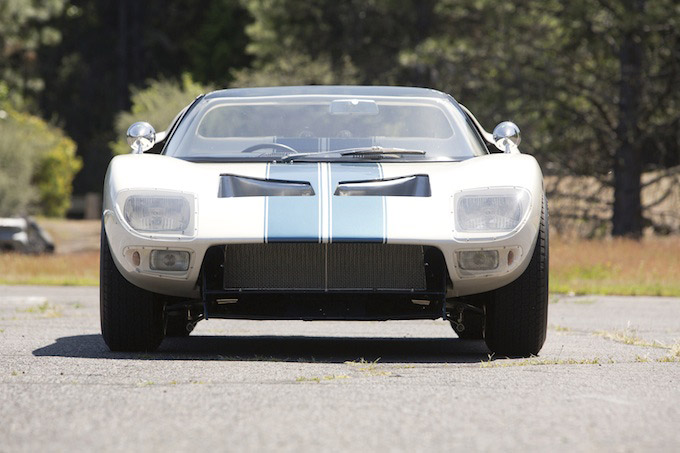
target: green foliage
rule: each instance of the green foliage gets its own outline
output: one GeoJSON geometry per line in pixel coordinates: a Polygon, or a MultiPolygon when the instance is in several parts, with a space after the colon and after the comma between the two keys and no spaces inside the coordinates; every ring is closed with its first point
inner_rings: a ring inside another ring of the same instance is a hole
{"type": "Polygon", "coordinates": [[[247,47],[248,52],[255,57],[252,71],[244,71],[237,75],[234,85],[270,85],[294,83],[343,83],[382,84],[393,83],[399,70],[398,59],[400,51],[418,41],[427,31],[421,27],[431,12],[433,0],[349,0],[340,2],[335,0],[312,0],[304,2],[293,0],[243,0],[254,21],[245,28],[251,43],[247,47]],[[254,78],[251,83],[246,78],[246,74],[254,78]]]}
{"type": "Polygon", "coordinates": [[[0,216],[24,215],[30,213],[38,213],[50,216],[64,216],[69,206],[73,178],[82,165],[80,159],[75,156],[76,147],[74,142],[59,130],[37,117],[8,108],[0,116],[0,216]]]}
{"type": "Polygon", "coordinates": [[[193,81],[190,75],[184,74],[181,83],[169,80],[151,81],[148,87],[143,89],[132,89],[132,106],[130,111],[119,113],[116,118],[116,132],[119,139],[111,144],[111,149],[114,154],[122,154],[129,153],[130,149],[126,141],[126,132],[129,126],[135,122],[140,121],[148,122],[159,132],[165,130],[180,111],[199,95],[212,89],[193,81]]]}
{"type": "Polygon", "coordinates": [[[24,141],[24,128],[18,127],[14,115],[4,110],[0,110],[1,114],[0,123],[0,217],[3,217],[27,213],[29,204],[37,199],[37,194],[31,183],[35,150],[24,141]]]}
{"type": "Polygon", "coordinates": [[[248,39],[245,33],[245,25],[250,19],[246,11],[241,5],[239,0],[212,0],[203,8],[204,16],[197,28],[187,40],[184,46],[189,57],[190,63],[188,70],[196,80],[206,83],[213,83],[219,86],[226,86],[233,77],[231,73],[234,68],[246,67],[250,59],[244,52],[248,39]]]}
{"type": "Polygon", "coordinates": [[[71,139],[61,136],[46,154],[41,158],[34,178],[40,194],[41,214],[52,217],[64,217],[70,205],[73,177],[82,168],[82,162],[76,155],[76,145],[71,139]]]}
{"type": "Polygon", "coordinates": [[[44,46],[53,46],[61,40],[61,33],[56,28],[46,25],[50,19],[62,13],[68,0],[2,0],[0,4],[0,76],[2,80],[10,89],[11,100],[16,106],[27,102],[26,95],[39,93],[44,87],[44,83],[39,73],[37,61],[37,51],[44,46]]]}
{"type": "Polygon", "coordinates": [[[297,53],[289,53],[286,57],[260,64],[255,68],[244,69],[235,71],[232,86],[237,87],[278,86],[313,85],[357,84],[357,70],[347,57],[340,66],[333,67],[328,57],[313,59],[308,55],[297,53]]]}

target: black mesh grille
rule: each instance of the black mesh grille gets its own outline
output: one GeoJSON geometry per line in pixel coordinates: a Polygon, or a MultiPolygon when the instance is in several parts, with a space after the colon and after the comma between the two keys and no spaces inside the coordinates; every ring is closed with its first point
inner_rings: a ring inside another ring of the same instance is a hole
{"type": "Polygon", "coordinates": [[[226,247],[225,258],[225,288],[264,289],[319,288],[324,286],[324,254],[319,252],[321,244],[298,244],[270,243],[268,244],[256,244],[230,245],[226,247]]]}
{"type": "Polygon", "coordinates": [[[362,289],[367,290],[425,290],[426,284],[423,247],[419,246],[363,243],[342,243],[328,244],[306,243],[269,243],[267,244],[240,244],[227,246],[225,252],[225,261],[224,288],[229,289],[252,289],[275,290],[281,289],[352,290],[362,289]]]}

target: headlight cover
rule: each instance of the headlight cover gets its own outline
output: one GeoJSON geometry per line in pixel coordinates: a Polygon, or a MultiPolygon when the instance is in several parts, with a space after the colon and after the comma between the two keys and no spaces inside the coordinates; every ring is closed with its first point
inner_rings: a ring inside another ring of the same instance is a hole
{"type": "Polygon", "coordinates": [[[126,221],[133,229],[142,232],[151,232],[182,233],[187,230],[191,222],[192,212],[191,206],[188,200],[182,196],[169,196],[133,195],[126,198],[123,210],[123,214],[126,221]]]}
{"type": "Polygon", "coordinates": [[[470,233],[507,233],[516,229],[524,220],[529,210],[531,199],[529,192],[522,188],[510,187],[506,188],[491,188],[458,192],[454,197],[455,230],[459,232],[470,233]]]}

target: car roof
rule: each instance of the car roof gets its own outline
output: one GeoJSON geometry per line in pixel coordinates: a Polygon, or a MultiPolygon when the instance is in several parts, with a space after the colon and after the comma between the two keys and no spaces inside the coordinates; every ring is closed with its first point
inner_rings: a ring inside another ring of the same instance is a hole
{"type": "Polygon", "coordinates": [[[450,96],[442,92],[433,89],[416,87],[380,86],[342,86],[320,85],[313,85],[311,86],[293,86],[271,87],[243,88],[227,89],[215,91],[207,94],[204,98],[211,99],[217,98],[240,97],[280,96],[299,95],[332,95],[377,96],[418,97],[426,97],[450,100],[450,96]]]}

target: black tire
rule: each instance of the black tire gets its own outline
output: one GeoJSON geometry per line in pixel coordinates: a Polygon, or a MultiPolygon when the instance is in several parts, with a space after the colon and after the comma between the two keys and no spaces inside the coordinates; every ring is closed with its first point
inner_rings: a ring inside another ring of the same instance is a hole
{"type": "Polygon", "coordinates": [[[117,269],[112,257],[105,231],[102,225],[101,236],[100,273],[100,316],[102,336],[105,342],[111,351],[152,351],[157,349],[164,337],[164,305],[162,300],[155,294],[137,287],[126,280],[117,269]]]}
{"type": "Polygon", "coordinates": [[[545,341],[547,328],[549,255],[548,248],[549,237],[548,228],[548,212],[547,201],[544,195],[538,238],[531,260],[527,268],[519,278],[506,286],[494,291],[493,295],[486,308],[485,340],[489,349],[497,355],[512,357],[524,357],[538,354],[545,341]]]}

